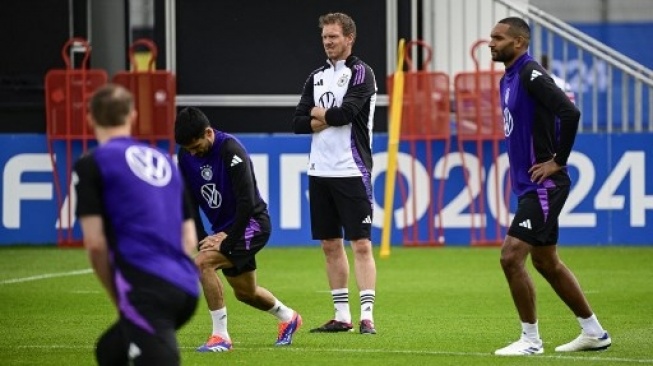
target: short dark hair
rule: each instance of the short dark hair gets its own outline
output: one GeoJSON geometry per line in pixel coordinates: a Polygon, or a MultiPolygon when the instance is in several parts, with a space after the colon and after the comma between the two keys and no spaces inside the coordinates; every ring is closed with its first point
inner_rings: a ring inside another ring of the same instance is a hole
{"type": "Polygon", "coordinates": [[[183,146],[189,144],[203,136],[207,127],[210,127],[210,123],[208,118],[200,109],[193,107],[186,107],[179,112],[176,118],[175,125],[175,139],[176,143],[183,146]]]}
{"type": "Polygon", "coordinates": [[[353,35],[353,39],[356,40],[356,25],[353,19],[348,15],[344,13],[331,13],[325,14],[319,17],[319,28],[322,29],[325,25],[334,24],[338,24],[342,27],[343,35],[346,36],[353,35]]]}
{"type": "Polygon", "coordinates": [[[98,88],[93,94],[89,102],[89,110],[96,124],[102,127],[114,127],[121,126],[127,123],[127,119],[129,115],[134,109],[134,99],[132,93],[124,87],[116,84],[108,83],[98,88]]]}
{"type": "Polygon", "coordinates": [[[517,17],[508,17],[499,21],[498,23],[505,24],[509,25],[510,27],[509,31],[508,31],[511,36],[515,37],[519,36],[524,37],[528,42],[530,39],[530,28],[527,22],[521,18],[517,17]]]}

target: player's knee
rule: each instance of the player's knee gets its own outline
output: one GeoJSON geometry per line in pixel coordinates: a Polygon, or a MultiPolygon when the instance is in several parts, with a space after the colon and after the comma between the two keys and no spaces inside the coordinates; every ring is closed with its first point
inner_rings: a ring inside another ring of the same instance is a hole
{"type": "Polygon", "coordinates": [[[203,267],[205,260],[204,262],[204,257],[201,253],[195,257],[194,260],[196,266],[200,269],[203,267]]]}
{"type": "Polygon", "coordinates": [[[528,254],[527,244],[515,238],[508,236],[502,247],[501,251],[500,262],[501,266],[505,272],[520,270],[523,269],[526,258],[528,254]]]}
{"type": "Polygon", "coordinates": [[[500,258],[500,264],[503,270],[506,271],[516,270],[523,266],[523,260],[514,251],[510,251],[502,250],[500,258]]]}
{"type": "Polygon", "coordinates": [[[200,254],[196,256],[194,260],[196,265],[200,271],[207,270],[215,270],[216,266],[214,262],[210,256],[205,253],[200,253],[200,254]]]}
{"type": "Polygon", "coordinates": [[[558,264],[556,260],[546,258],[542,258],[532,257],[532,263],[534,268],[541,274],[546,277],[551,274],[555,272],[558,264]]]}
{"type": "Polygon", "coordinates": [[[361,258],[372,257],[372,247],[371,242],[367,239],[360,239],[352,242],[352,249],[354,254],[357,258],[361,258]]]}
{"type": "Polygon", "coordinates": [[[499,261],[502,268],[505,270],[509,268],[513,265],[513,260],[510,256],[503,253],[502,254],[499,261]]]}
{"type": "Polygon", "coordinates": [[[342,242],[338,239],[334,239],[330,240],[322,240],[322,247],[324,254],[328,257],[340,257],[345,255],[345,251],[342,242]]]}

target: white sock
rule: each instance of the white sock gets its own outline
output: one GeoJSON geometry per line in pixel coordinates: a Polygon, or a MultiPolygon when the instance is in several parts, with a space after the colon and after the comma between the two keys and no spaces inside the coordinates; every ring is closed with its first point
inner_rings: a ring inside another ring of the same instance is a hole
{"type": "Polygon", "coordinates": [[[273,315],[281,322],[287,322],[291,321],[294,314],[294,311],[290,308],[286,306],[277,299],[275,297],[275,303],[273,307],[266,311],[273,315]]]}
{"type": "Polygon", "coordinates": [[[340,289],[335,289],[331,291],[333,301],[335,309],[335,320],[340,322],[351,323],[351,316],[348,299],[348,288],[342,288],[340,289]]]}
{"type": "Polygon", "coordinates": [[[218,310],[210,311],[213,327],[212,335],[216,335],[226,340],[230,340],[230,337],[227,331],[227,313],[226,306],[218,310]]]}
{"type": "Polygon", "coordinates": [[[538,322],[537,321],[533,324],[524,322],[521,323],[522,327],[522,333],[524,337],[525,338],[532,341],[540,341],[540,338],[538,326],[538,322]]]}
{"type": "Polygon", "coordinates": [[[590,336],[601,337],[605,332],[594,313],[592,316],[586,319],[577,318],[582,329],[584,333],[590,336]]]}
{"type": "Polygon", "coordinates": [[[375,299],[375,290],[364,290],[360,292],[361,314],[361,320],[369,320],[373,322],[373,311],[375,299]]]}

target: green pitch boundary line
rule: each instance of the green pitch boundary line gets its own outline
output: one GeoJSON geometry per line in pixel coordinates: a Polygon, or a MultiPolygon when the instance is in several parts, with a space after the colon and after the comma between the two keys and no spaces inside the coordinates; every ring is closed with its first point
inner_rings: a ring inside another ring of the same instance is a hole
{"type": "MultiPolygon", "coordinates": [[[[585,357],[561,355],[547,355],[515,356],[496,356],[491,353],[475,352],[435,351],[403,350],[379,349],[343,349],[341,348],[333,349],[292,347],[260,347],[236,347],[233,352],[237,352],[240,350],[265,350],[274,349],[283,352],[296,352],[333,353],[349,353],[360,354],[364,353],[385,354],[427,355],[438,356],[485,357],[516,359],[522,358],[535,359],[548,359],[595,362],[615,362],[645,364],[653,364],[653,359],[617,358],[619,357],[594,357],[596,356],[585,357]]],[[[1,348],[36,349],[84,349],[91,350],[95,348],[91,346],[61,345],[22,345],[15,347],[0,347],[1,348]]],[[[185,350],[195,350],[197,347],[191,347],[181,346],[180,349],[185,350]]]]}
{"type": "Polygon", "coordinates": [[[66,272],[52,273],[20,278],[10,279],[0,281],[0,285],[4,285],[11,284],[27,282],[40,280],[61,277],[72,276],[88,274],[92,273],[92,269],[85,269],[83,270],[79,270],[66,272]]]}

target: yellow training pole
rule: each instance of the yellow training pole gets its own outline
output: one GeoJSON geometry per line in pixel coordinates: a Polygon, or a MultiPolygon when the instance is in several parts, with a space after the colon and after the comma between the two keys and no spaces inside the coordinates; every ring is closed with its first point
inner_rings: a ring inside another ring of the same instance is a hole
{"type": "Polygon", "coordinates": [[[393,77],[393,89],[390,106],[391,110],[389,125],[387,155],[388,156],[385,186],[384,207],[384,221],[382,231],[382,236],[380,250],[380,257],[389,257],[391,245],[390,240],[392,229],[393,206],[396,176],[398,147],[401,123],[401,118],[403,107],[404,77],[403,67],[404,57],[404,45],[405,41],[402,37],[399,42],[398,49],[398,53],[397,68],[393,77]]]}

